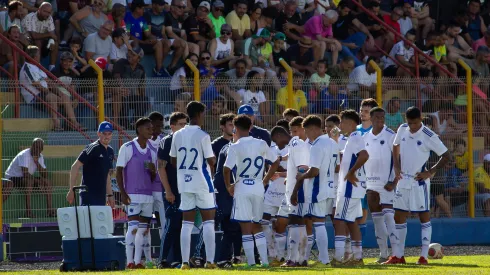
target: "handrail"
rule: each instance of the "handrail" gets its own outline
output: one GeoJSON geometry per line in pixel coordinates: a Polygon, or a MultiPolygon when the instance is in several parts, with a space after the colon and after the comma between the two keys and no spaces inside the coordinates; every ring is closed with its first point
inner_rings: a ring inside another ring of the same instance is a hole
{"type": "Polygon", "coordinates": [[[193,71],[194,76],[193,80],[194,84],[193,90],[194,88],[194,100],[200,102],[201,100],[200,81],[199,71],[195,65],[194,65],[190,59],[186,59],[185,62],[189,68],[193,71]]]}
{"type": "Polygon", "coordinates": [[[474,219],[475,215],[475,193],[474,178],[473,141],[473,119],[472,115],[473,113],[473,109],[472,73],[472,69],[461,59],[459,59],[458,62],[466,71],[466,82],[467,104],[467,125],[468,129],[467,134],[468,143],[467,141],[468,149],[468,166],[469,176],[468,174],[469,182],[469,216],[474,219]]]}
{"type": "Polygon", "coordinates": [[[376,81],[377,79],[376,88],[376,100],[379,106],[382,106],[382,71],[378,65],[374,60],[371,60],[369,63],[375,70],[377,72],[376,81]]]}
{"type": "Polygon", "coordinates": [[[104,97],[103,80],[103,72],[101,68],[91,59],[90,59],[88,63],[95,70],[97,74],[97,85],[98,93],[97,91],[98,97],[98,118],[99,124],[105,121],[105,101],[104,97]]]}
{"type": "Polygon", "coordinates": [[[287,72],[288,76],[287,82],[288,102],[288,108],[293,108],[293,101],[294,103],[293,96],[293,71],[292,69],[283,58],[280,58],[279,61],[280,63],[284,68],[287,72]]]}
{"type": "MultiPolygon", "coordinates": [[[[8,44],[12,48],[14,60],[14,65],[16,65],[16,53],[18,53],[24,57],[30,63],[35,65],[45,73],[51,79],[57,84],[63,87],[82,103],[84,104],[92,110],[96,112],[98,111],[96,107],[91,104],[84,98],[74,91],[70,86],[63,83],[49,71],[23,51],[14,43],[2,34],[0,32],[0,38],[3,42],[8,44]]],[[[131,140],[131,137],[117,124],[116,124],[111,120],[107,119],[107,121],[111,122],[116,129],[126,137],[131,140]]],[[[17,67],[14,67],[14,74],[17,75],[17,67]]],[[[19,100],[16,100],[16,105],[20,105],[20,97],[19,100]]]]}

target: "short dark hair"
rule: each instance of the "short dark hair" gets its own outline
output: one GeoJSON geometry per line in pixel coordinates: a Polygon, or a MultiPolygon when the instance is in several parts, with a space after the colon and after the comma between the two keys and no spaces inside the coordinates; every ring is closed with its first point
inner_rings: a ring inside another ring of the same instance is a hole
{"type": "Polygon", "coordinates": [[[186,107],[187,114],[189,117],[189,119],[193,119],[194,118],[205,111],[206,109],[206,105],[196,101],[192,101],[188,103],[186,107]]]}
{"type": "Polygon", "coordinates": [[[241,63],[242,64],[246,66],[247,66],[247,61],[244,59],[239,59],[235,62],[235,66],[241,63]]]}
{"type": "Polygon", "coordinates": [[[185,113],[179,112],[173,112],[170,116],[170,125],[176,125],[177,122],[182,119],[186,119],[186,121],[188,121],[188,117],[185,113]]]}
{"type": "Polygon", "coordinates": [[[303,128],[306,128],[311,126],[315,126],[319,128],[323,127],[322,126],[322,120],[319,116],[313,115],[309,115],[303,120],[302,124],[303,128]]]}
{"type": "Polygon", "coordinates": [[[219,122],[221,126],[225,126],[227,122],[232,121],[233,121],[233,120],[236,116],[236,115],[232,113],[228,113],[226,114],[222,114],[220,117],[219,122]]]}
{"type": "Polygon", "coordinates": [[[210,55],[211,58],[212,56],[210,52],[211,51],[206,50],[202,50],[204,51],[200,52],[200,56],[201,58],[203,54],[207,54],[210,55]]]}
{"type": "Polygon", "coordinates": [[[405,35],[406,38],[408,35],[416,36],[416,30],[412,28],[413,29],[408,30],[405,35]]]}
{"type": "Polygon", "coordinates": [[[138,119],[135,124],[136,133],[138,136],[139,132],[138,134],[138,128],[148,123],[151,123],[151,120],[147,117],[142,117],[138,119]]]}
{"type": "Polygon", "coordinates": [[[409,119],[413,119],[422,118],[422,115],[420,109],[414,106],[410,107],[409,107],[406,112],[406,118],[409,119]]]}
{"type": "Polygon", "coordinates": [[[372,98],[366,98],[368,99],[363,99],[361,102],[361,108],[364,107],[372,107],[370,108],[378,107],[378,104],[376,100],[372,98]]]}
{"type": "Polygon", "coordinates": [[[374,56],[369,56],[367,59],[365,64],[367,65],[371,62],[369,61],[374,61],[376,64],[376,60],[374,56]]]}
{"type": "Polygon", "coordinates": [[[289,122],[287,120],[283,119],[279,119],[276,123],[276,126],[278,126],[282,127],[287,130],[289,130],[289,122]]]}
{"type": "Polygon", "coordinates": [[[468,5],[472,3],[478,3],[481,7],[481,3],[480,0],[469,0],[468,3],[468,5]]]}
{"type": "Polygon", "coordinates": [[[253,70],[249,72],[248,71],[247,78],[245,88],[246,90],[250,90],[250,89],[252,85],[253,78],[257,75],[259,75],[259,72],[253,70]]]}
{"type": "Polygon", "coordinates": [[[277,8],[273,7],[267,7],[263,9],[262,10],[262,16],[273,19],[277,17],[278,16],[278,12],[277,8]]]}
{"type": "Polygon", "coordinates": [[[351,56],[347,56],[342,58],[342,62],[348,63],[351,62],[355,62],[355,59],[351,56]]]}
{"type": "Polygon", "coordinates": [[[24,7],[23,6],[22,2],[18,1],[11,1],[8,5],[8,12],[10,12],[16,10],[20,7],[24,7]]]}
{"type": "Polygon", "coordinates": [[[271,137],[273,137],[277,135],[289,135],[288,130],[281,126],[276,126],[272,128],[271,133],[271,137]]]}
{"type": "Polygon", "coordinates": [[[151,112],[148,116],[148,118],[152,121],[162,121],[164,120],[164,116],[159,112],[155,111],[153,112],[151,112]]]}
{"type": "Polygon", "coordinates": [[[76,36],[77,37],[73,37],[70,41],[70,44],[73,44],[82,45],[82,41],[80,37],[76,36]]]}
{"type": "Polygon", "coordinates": [[[375,107],[371,109],[370,112],[370,116],[371,116],[375,115],[373,114],[379,112],[386,113],[386,111],[381,107],[375,107]]]}
{"type": "Polygon", "coordinates": [[[339,125],[340,123],[340,119],[339,115],[333,114],[334,115],[330,115],[326,118],[325,122],[332,122],[336,125],[339,125]]]}
{"type": "Polygon", "coordinates": [[[345,110],[340,113],[341,120],[348,119],[353,121],[357,124],[360,124],[360,117],[358,113],[355,110],[351,109],[347,109],[349,110],[345,110]]]}
{"type": "Polygon", "coordinates": [[[245,0],[238,0],[236,3],[237,6],[241,4],[243,4],[247,6],[248,8],[248,2],[245,0]]]}
{"type": "Polygon", "coordinates": [[[349,7],[349,5],[347,1],[342,0],[342,2],[341,0],[338,4],[338,10],[345,8],[345,7],[349,7]]]}
{"type": "Polygon", "coordinates": [[[327,69],[328,67],[328,61],[325,59],[321,59],[323,60],[320,60],[316,63],[319,64],[324,64],[327,69]]]}
{"type": "Polygon", "coordinates": [[[294,126],[298,127],[302,127],[302,124],[304,120],[304,118],[300,116],[297,116],[293,118],[289,123],[289,127],[294,127],[294,126]]]}
{"type": "Polygon", "coordinates": [[[242,115],[244,114],[236,116],[233,120],[233,123],[235,127],[243,131],[247,131],[251,128],[252,124],[252,122],[250,118],[246,115],[242,115]]]}
{"type": "Polygon", "coordinates": [[[285,109],[282,115],[285,116],[290,116],[295,117],[299,116],[299,112],[295,109],[291,108],[286,108],[288,109],[285,109]]]}

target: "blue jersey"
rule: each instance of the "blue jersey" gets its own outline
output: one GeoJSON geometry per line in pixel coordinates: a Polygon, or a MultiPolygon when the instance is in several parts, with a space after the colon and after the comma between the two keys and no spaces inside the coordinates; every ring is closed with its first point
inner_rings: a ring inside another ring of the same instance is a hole
{"type": "MultiPolygon", "coordinates": [[[[223,146],[218,154],[217,159],[217,164],[216,171],[213,182],[214,186],[217,191],[216,198],[216,202],[219,210],[221,210],[224,215],[231,215],[231,212],[233,204],[233,197],[229,193],[226,188],[223,176],[223,168],[227,157],[229,146],[230,148],[231,143],[228,143],[223,146]]],[[[230,182],[234,182],[233,177],[233,173],[234,169],[232,171],[230,182]]]]}
{"type": "Polygon", "coordinates": [[[371,131],[372,127],[372,124],[371,126],[367,128],[363,128],[362,125],[363,124],[359,124],[356,128],[357,131],[361,132],[361,136],[363,136],[370,131],[371,131]]]}
{"type": "Polygon", "coordinates": [[[254,126],[253,126],[250,132],[250,136],[255,137],[253,138],[264,140],[270,148],[271,144],[271,138],[270,134],[267,130],[260,127],[254,126]]]}

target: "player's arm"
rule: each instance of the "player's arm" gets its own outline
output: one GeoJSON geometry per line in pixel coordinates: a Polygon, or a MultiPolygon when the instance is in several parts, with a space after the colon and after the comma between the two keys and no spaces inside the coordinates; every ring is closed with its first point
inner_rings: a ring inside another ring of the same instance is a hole
{"type": "Polygon", "coordinates": [[[223,168],[223,176],[226,189],[227,189],[231,196],[235,195],[234,194],[234,186],[231,182],[231,171],[236,165],[236,156],[233,148],[230,146],[223,168]]]}
{"type": "MultiPolygon", "coordinates": [[[[116,181],[121,194],[121,199],[123,203],[123,204],[128,205],[132,202],[131,201],[124,187],[123,174],[123,170],[126,165],[128,161],[127,159],[127,153],[126,153],[129,147],[123,145],[120,149],[119,152],[117,161],[116,166],[116,181]]],[[[129,155],[132,155],[132,151],[129,155]]]]}
{"type": "Polygon", "coordinates": [[[358,157],[354,165],[347,173],[344,179],[345,180],[347,180],[356,187],[358,185],[355,183],[359,181],[356,176],[356,171],[360,169],[365,163],[368,160],[369,156],[368,152],[366,150],[362,150],[358,152],[357,157],[358,157]]]}
{"type": "Polygon", "coordinates": [[[440,156],[438,162],[427,171],[417,173],[415,179],[418,180],[424,180],[431,177],[435,175],[438,170],[445,167],[448,162],[452,160],[452,156],[446,146],[442,142],[437,135],[435,135],[429,138],[428,147],[438,155],[440,156]]]}
{"type": "Polygon", "coordinates": [[[115,202],[112,187],[111,176],[110,176],[112,171],[109,171],[107,178],[106,185],[106,190],[107,202],[110,207],[113,208],[115,207],[115,202]]]}
{"type": "Polygon", "coordinates": [[[166,141],[168,144],[167,139],[165,139],[160,142],[159,150],[158,148],[157,154],[158,162],[157,160],[158,168],[158,172],[160,179],[160,180],[165,191],[165,199],[171,203],[172,204],[173,204],[175,200],[175,196],[172,191],[168,180],[168,176],[165,168],[167,164],[167,161],[169,157],[169,150],[170,152],[169,144],[165,145],[166,141]]]}
{"type": "Polygon", "coordinates": [[[280,165],[280,162],[278,157],[275,162],[270,165],[269,169],[264,178],[263,177],[263,182],[264,186],[268,185],[268,184],[270,180],[278,169],[280,165]]]}
{"type": "Polygon", "coordinates": [[[73,188],[74,188],[76,184],[76,180],[78,176],[79,171],[83,164],[80,160],[77,159],[71,166],[70,175],[69,190],[66,198],[69,203],[69,204],[73,204],[74,200],[74,193],[73,188]]]}
{"type": "Polygon", "coordinates": [[[170,157],[170,162],[174,168],[177,168],[177,150],[176,146],[177,146],[175,143],[177,138],[179,138],[177,134],[174,134],[173,138],[172,139],[171,147],[169,155],[170,157]]]}
{"type": "Polygon", "coordinates": [[[204,157],[205,157],[207,162],[210,167],[211,173],[211,175],[214,175],[215,172],[216,158],[214,154],[214,152],[212,148],[210,137],[211,136],[207,135],[202,139],[202,145],[204,157]]]}

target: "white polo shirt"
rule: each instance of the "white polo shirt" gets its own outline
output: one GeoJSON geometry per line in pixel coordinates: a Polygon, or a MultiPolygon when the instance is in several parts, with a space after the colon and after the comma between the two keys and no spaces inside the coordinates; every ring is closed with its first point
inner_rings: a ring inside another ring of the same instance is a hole
{"type": "MultiPolygon", "coordinates": [[[[29,148],[18,153],[10,164],[5,173],[5,177],[8,179],[15,177],[23,177],[24,175],[22,171],[22,167],[27,168],[29,173],[29,174],[33,175],[37,170],[37,166],[35,163],[31,154],[31,149],[29,148]]],[[[39,165],[43,168],[46,169],[44,161],[44,157],[41,153],[38,160],[39,165]]]]}
{"type": "Polygon", "coordinates": [[[342,156],[342,160],[340,165],[339,182],[338,191],[338,195],[348,198],[364,198],[366,191],[365,174],[364,167],[362,167],[356,171],[356,176],[358,179],[360,181],[355,184],[358,186],[354,186],[351,182],[343,180],[345,177],[349,170],[353,167],[357,160],[359,152],[366,150],[365,147],[364,141],[359,131],[354,131],[356,132],[351,133],[348,139],[342,156]]]}
{"type": "Polygon", "coordinates": [[[388,181],[394,181],[393,158],[392,152],[393,150],[393,143],[396,133],[385,125],[381,132],[377,135],[373,135],[372,129],[367,133],[363,137],[367,151],[370,157],[364,165],[366,176],[366,183],[367,189],[378,187],[384,187],[388,181]]]}

